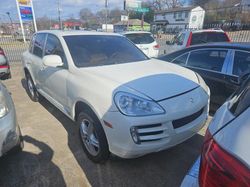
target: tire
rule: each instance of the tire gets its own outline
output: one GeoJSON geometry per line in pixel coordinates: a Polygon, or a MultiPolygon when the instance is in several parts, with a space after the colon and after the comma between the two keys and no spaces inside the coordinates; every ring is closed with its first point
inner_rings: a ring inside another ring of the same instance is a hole
{"type": "Polygon", "coordinates": [[[24,147],[23,137],[20,130],[20,127],[18,127],[19,133],[19,140],[16,146],[11,149],[10,153],[16,154],[17,153],[22,151],[24,147]]]}
{"type": "Polygon", "coordinates": [[[108,146],[108,144],[105,133],[102,126],[100,122],[93,112],[89,111],[83,111],[78,115],[77,122],[79,129],[80,141],[81,139],[83,149],[86,154],[91,161],[98,163],[102,163],[108,160],[110,154],[108,146]]]}
{"type": "Polygon", "coordinates": [[[39,93],[38,93],[33,81],[30,75],[31,74],[26,74],[26,82],[27,86],[26,84],[27,90],[26,88],[27,92],[27,93],[32,101],[37,102],[39,101],[39,93]]]}

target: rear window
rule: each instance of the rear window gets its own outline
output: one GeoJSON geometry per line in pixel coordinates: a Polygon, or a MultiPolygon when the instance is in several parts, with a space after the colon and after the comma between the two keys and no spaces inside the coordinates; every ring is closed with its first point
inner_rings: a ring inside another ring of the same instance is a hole
{"type": "Polygon", "coordinates": [[[77,67],[85,67],[96,66],[116,64],[127,63],[146,60],[148,59],[141,50],[140,50],[127,39],[125,37],[117,36],[93,35],[75,35],[73,36],[63,36],[66,42],[74,62],[77,67]]]}
{"type": "Polygon", "coordinates": [[[192,34],[192,38],[191,45],[195,45],[204,43],[217,42],[229,42],[228,38],[226,34],[222,32],[204,32],[200,33],[194,33],[192,34]]]}
{"type": "Polygon", "coordinates": [[[134,43],[137,44],[149,44],[154,42],[155,41],[153,37],[152,37],[150,33],[134,33],[132,34],[125,34],[126,37],[134,43]]]}

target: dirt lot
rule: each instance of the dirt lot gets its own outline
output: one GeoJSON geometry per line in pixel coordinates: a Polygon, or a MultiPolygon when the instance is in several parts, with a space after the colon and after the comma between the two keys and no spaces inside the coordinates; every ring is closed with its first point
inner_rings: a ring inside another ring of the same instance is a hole
{"type": "MultiPolygon", "coordinates": [[[[126,160],[113,157],[105,164],[100,165],[93,163],[87,159],[82,149],[78,134],[78,127],[58,110],[45,100],[39,103],[35,103],[30,100],[27,95],[24,88],[25,82],[22,78],[21,65],[12,65],[12,72],[13,78],[4,82],[11,93],[15,104],[19,123],[24,137],[25,145],[23,152],[13,155],[8,155],[0,159],[0,186],[61,186],[104,186],[102,187],[111,186],[156,186],[170,186],[172,187],[179,186],[183,178],[191,165],[199,154],[203,136],[198,134],[189,140],[174,148],[161,152],[152,154],[136,159],[126,160]]],[[[204,129],[199,133],[204,134],[204,129]]]]}

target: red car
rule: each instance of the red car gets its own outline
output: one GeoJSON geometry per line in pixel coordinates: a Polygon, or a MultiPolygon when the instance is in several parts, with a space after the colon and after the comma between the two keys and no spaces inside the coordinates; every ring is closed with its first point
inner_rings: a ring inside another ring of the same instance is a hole
{"type": "Polygon", "coordinates": [[[5,54],[2,48],[0,46],[0,76],[1,80],[5,80],[6,79],[11,78],[11,75],[9,63],[5,54]]]}

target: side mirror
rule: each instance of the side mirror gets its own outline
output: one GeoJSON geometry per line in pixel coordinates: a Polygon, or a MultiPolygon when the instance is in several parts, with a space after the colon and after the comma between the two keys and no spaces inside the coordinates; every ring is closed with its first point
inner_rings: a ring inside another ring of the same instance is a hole
{"type": "Polygon", "coordinates": [[[43,63],[45,66],[52,67],[58,67],[63,66],[63,63],[61,57],[57,55],[47,55],[43,57],[43,63]]]}

